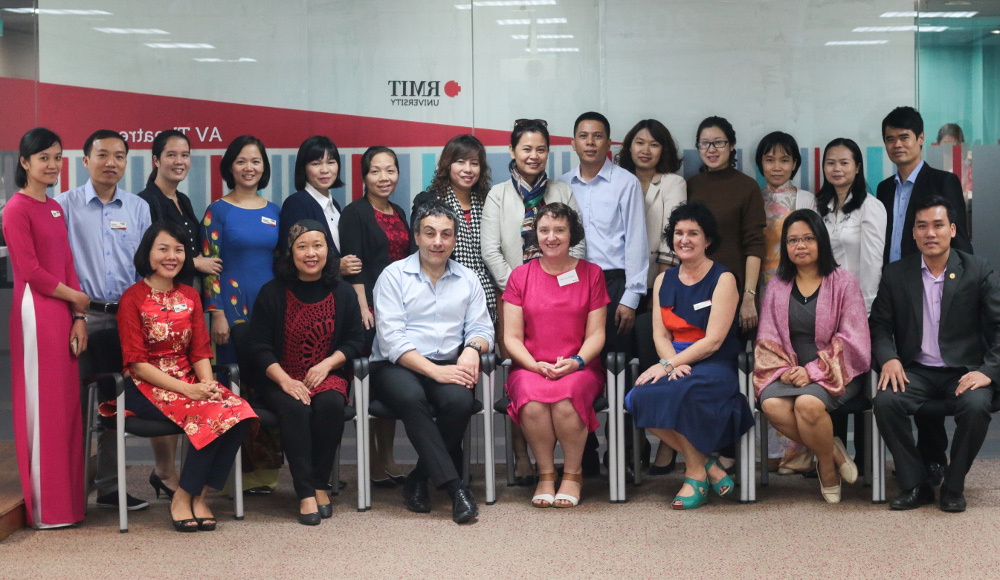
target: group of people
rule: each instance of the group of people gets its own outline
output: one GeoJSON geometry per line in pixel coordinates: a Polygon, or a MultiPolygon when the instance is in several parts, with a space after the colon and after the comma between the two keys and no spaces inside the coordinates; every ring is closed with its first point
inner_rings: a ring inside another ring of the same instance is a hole
{"type": "MultiPolygon", "coordinates": [[[[353,358],[371,357],[371,395],[399,417],[420,459],[406,476],[392,458],[395,421],[372,423],[372,483],[401,486],[406,508],[415,512],[431,511],[431,485],[449,494],[454,522],[475,521],[479,507],[462,478],[463,436],[473,412],[481,355],[495,349],[512,364],[505,388],[513,421],[519,485],[535,485],[533,507],[571,508],[579,504],[585,475],[600,473],[593,402],[604,390],[602,354],[618,352],[640,357],[642,371],[624,402],[635,425],[660,439],[650,472],[672,471],[678,452],[685,457],[685,479],[671,506],[689,510],[733,491],[732,446],[754,425],[752,409],[738,386],[737,357],[752,340],[756,401],[773,425],[785,468],[815,458],[823,498],[839,502],[841,481],[854,482],[858,471],[844,444],[847,429],[829,414],[861,391],[872,364],[881,375],[874,411],[895,460],[903,493],[890,506],[905,510],[935,500],[933,485],[941,483],[941,509],[962,511],[965,476],[984,438],[997,374],[1000,295],[991,267],[972,255],[961,185],[955,176],[922,163],[923,122],[915,109],[900,106],[886,117],[881,132],[897,173],[869,193],[860,148],[849,138],[834,139],[823,151],[824,183],[815,196],[792,185],[802,160],[793,136],[778,131],[763,138],[754,157],[766,187],[736,170],[736,133],[726,118],[708,117],[695,134],[703,171],[686,181],[678,175],[679,149],[665,125],[650,118],[632,127],[612,162],[609,120],[597,112],[583,113],[574,124],[572,144],[581,164],[556,180],[546,175],[550,136],[544,119],[518,119],[510,136],[510,179],[492,186],[485,146],[469,134],[446,143],[429,188],[415,198],[410,214],[390,200],[399,180],[399,162],[390,147],[370,147],[361,158],[364,196],[343,208],[330,193],[341,185],[338,147],[326,136],[309,137],[299,148],[294,175],[297,191],[277,206],[258,195],[271,177],[265,144],[249,134],[232,141],[219,165],[230,192],[210,205],[200,221],[179,187],[190,167],[190,143],[180,131],[161,131],[152,144],[153,169],[145,190],[136,196],[119,188],[129,145],[116,131],[96,131],[83,145],[87,184],[49,199],[62,167],[62,142],[50,129],[34,128],[21,139],[16,193],[4,208],[3,229],[16,279],[11,324],[15,435],[28,517],[35,527],[62,527],[84,519],[80,378],[95,372],[87,341],[98,331],[116,328],[120,337],[127,412],[176,423],[192,445],[179,474],[175,466],[177,435],[152,439],[156,465],[148,481],[169,497],[172,525],[182,533],[216,528],[205,494],[223,486],[241,443],[251,456],[253,489],[273,490],[282,455],[288,460],[302,524],[315,525],[332,516],[330,478],[343,431],[353,358]],[[918,415],[923,402],[953,393],[958,428],[948,464],[943,419],[918,415]],[[233,394],[212,374],[211,361],[240,364],[244,399],[233,394]],[[280,445],[259,426],[256,409],[266,408],[279,418],[280,445]],[[561,479],[555,465],[556,443],[564,453],[561,479]],[[909,430],[912,415],[918,416],[919,446],[909,430]]],[[[113,435],[98,438],[97,505],[117,508],[113,435]]],[[[142,509],[148,502],[128,495],[128,509],[142,509]]],[[[112,400],[100,412],[115,413],[112,400]]]]}

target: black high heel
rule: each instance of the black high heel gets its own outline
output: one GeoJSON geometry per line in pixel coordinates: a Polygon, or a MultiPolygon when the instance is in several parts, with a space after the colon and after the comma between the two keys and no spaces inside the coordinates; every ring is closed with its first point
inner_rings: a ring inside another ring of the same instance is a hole
{"type": "Polygon", "coordinates": [[[168,500],[172,500],[175,491],[166,486],[162,479],[158,476],[154,469],[149,476],[149,483],[155,490],[157,499],[159,499],[161,491],[165,493],[168,500]]]}
{"type": "MultiPolygon", "coordinates": [[[[191,532],[195,532],[199,530],[199,520],[194,517],[181,520],[174,520],[171,515],[171,521],[174,528],[178,532],[188,533],[191,532]]],[[[193,516],[193,504],[191,510],[193,516]]]]}
{"type": "Polygon", "coordinates": [[[671,461],[665,466],[659,466],[652,463],[649,467],[648,472],[650,476],[668,475],[674,471],[676,464],[677,454],[674,450],[671,461]]]}
{"type": "MultiPolygon", "coordinates": [[[[195,515],[195,519],[197,523],[197,529],[201,531],[211,531],[216,530],[217,520],[214,516],[210,516],[205,518],[199,518],[195,515]]],[[[195,497],[192,497],[192,513],[194,516],[194,509],[193,505],[195,497]]]]}

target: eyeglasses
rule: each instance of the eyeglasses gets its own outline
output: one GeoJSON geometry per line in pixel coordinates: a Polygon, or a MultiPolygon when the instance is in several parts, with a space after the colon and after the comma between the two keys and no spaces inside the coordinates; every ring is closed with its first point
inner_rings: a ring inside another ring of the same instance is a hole
{"type": "Polygon", "coordinates": [[[514,125],[515,129],[520,126],[526,124],[538,124],[543,127],[547,128],[547,121],[540,119],[530,119],[523,118],[515,120],[514,125]]]}
{"type": "Polygon", "coordinates": [[[721,149],[725,147],[729,144],[729,140],[718,140],[714,141],[699,141],[696,145],[698,149],[703,150],[707,150],[712,147],[717,149],[721,149]]]}
{"type": "Polygon", "coordinates": [[[815,236],[806,236],[799,238],[787,238],[786,242],[788,246],[797,246],[801,243],[808,245],[815,243],[817,239],[815,236]]]}

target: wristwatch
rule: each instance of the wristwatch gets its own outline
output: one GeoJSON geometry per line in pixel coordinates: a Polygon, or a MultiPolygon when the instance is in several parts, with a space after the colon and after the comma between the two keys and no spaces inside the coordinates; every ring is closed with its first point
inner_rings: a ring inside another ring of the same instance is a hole
{"type": "Polygon", "coordinates": [[[662,358],[658,360],[666,373],[667,371],[668,373],[667,368],[665,368],[669,365],[670,366],[672,370],[670,371],[669,372],[672,372],[674,366],[673,363],[662,358]]]}
{"type": "Polygon", "coordinates": [[[474,341],[471,341],[465,345],[465,348],[472,348],[478,352],[476,353],[482,354],[482,348],[478,343],[474,341]]]}
{"type": "Polygon", "coordinates": [[[87,321],[87,316],[85,315],[74,315],[73,318],[74,322],[76,320],[81,320],[85,322],[87,321]]]}

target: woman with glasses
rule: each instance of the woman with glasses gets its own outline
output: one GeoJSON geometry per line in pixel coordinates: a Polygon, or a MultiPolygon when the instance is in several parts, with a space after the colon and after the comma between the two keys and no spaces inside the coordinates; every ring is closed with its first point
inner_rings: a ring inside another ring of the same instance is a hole
{"type": "Polygon", "coordinates": [[[704,165],[699,174],[688,180],[688,200],[704,203],[716,218],[720,231],[727,233],[713,258],[736,276],[741,302],[738,317],[740,329],[747,334],[757,325],[756,292],[761,263],[765,251],[764,230],[767,222],[760,190],[755,180],[736,169],[736,135],[732,126],[725,118],[713,116],[702,121],[697,130],[697,147],[704,165]]]}
{"type": "MultiPolygon", "coordinates": [[[[549,203],[561,202],[579,213],[579,207],[569,186],[547,176],[546,170],[549,154],[549,135],[546,121],[539,119],[517,119],[512,132],[509,149],[511,160],[509,167],[511,178],[492,187],[484,203],[480,233],[482,257],[501,294],[505,291],[508,279],[513,269],[542,255],[535,232],[535,220],[538,212],[549,203]]],[[[512,443],[516,457],[515,471],[517,486],[527,486],[534,484],[526,443],[519,427],[515,426],[512,443]]],[[[570,256],[580,259],[585,258],[585,242],[581,241],[570,249],[570,256]]],[[[498,335],[503,336],[504,328],[502,308],[498,313],[498,335]]],[[[501,357],[509,358],[503,341],[499,341],[501,357]]]]}
{"type": "Polygon", "coordinates": [[[799,209],[787,216],[783,224],[781,254],[777,275],[771,280],[764,298],[756,342],[753,381],[757,398],[768,420],[783,434],[807,447],[818,459],[817,467],[822,495],[828,503],[839,503],[841,495],[841,480],[853,483],[859,474],[840,438],[835,438],[830,413],[860,392],[862,375],[870,368],[871,350],[864,298],[857,278],[848,271],[837,266],[827,230],[818,214],[810,209],[799,209]]]}

